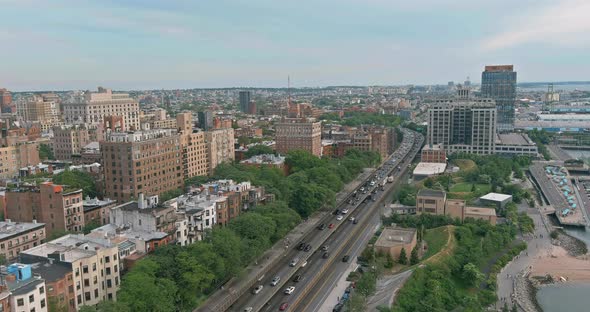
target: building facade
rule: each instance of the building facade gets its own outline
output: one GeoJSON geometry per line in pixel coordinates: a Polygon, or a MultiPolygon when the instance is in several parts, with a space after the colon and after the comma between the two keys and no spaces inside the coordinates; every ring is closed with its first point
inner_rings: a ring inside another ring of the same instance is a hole
{"type": "Polygon", "coordinates": [[[44,182],[38,186],[7,190],[6,195],[6,217],[14,221],[21,222],[32,222],[35,220],[45,223],[46,231],[48,236],[55,231],[81,232],[84,226],[84,213],[82,203],[82,189],[69,189],[65,186],[59,185],[55,185],[51,182],[44,182]]]}
{"type": "Polygon", "coordinates": [[[490,99],[475,99],[470,97],[469,90],[464,89],[460,89],[457,97],[453,99],[438,100],[430,107],[428,115],[429,121],[427,138],[429,144],[442,144],[450,152],[461,152],[481,154],[487,155],[495,153],[496,129],[496,109],[494,101],[490,99]]]}
{"type": "Polygon", "coordinates": [[[32,275],[31,265],[15,263],[8,266],[5,272],[1,273],[6,286],[10,294],[10,311],[15,312],[26,312],[37,311],[44,312],[48,311],[48,304],[46,294],[46,288],[45,281],[40,277],[32,275]]]}
{"type": "Polygon", "coordinates": [[[285,121],[275,124],[276,147],[276,151],[281,154],[285,154],[292,150],[305,150],[319,157],[322,155],[321,132],[321,122],[308,122],[304,120],[296,119],[286,119],[285,121]]]}
{"type": "Polygon", "coordinates": [[[40,95],[34,95],[22,105],[17,108],[17,113],[23,120],[32,122],[39,123],[43,131],[47,131],[59,123],[60,117],[59,103],[56,102],[57,97],[53,94],[44,94],[40,95]]]}
{"type": "Polygon", "coordinates": [[[499,132],[508,132],[514,129],[515,112],[516,92],[517,74],[514,70],[513,65],[495,65],[491,66],[486,66],[482,74],[481,92],[483,96],[495,100],[498,113],[497,127],[499,132]]]}
{"type": "Polygon", "coordinates": [[[137,101],[129,97],[129,94],[119,93],[113,93],[111,89],[107,89],[99,87],[97,92],[86,92],[72,103],[63,103],[62,106],[65,123],[72,124],[82,123],[87,124],[102,124],[105,116],[122,116],[126,129],[139,129],[140,125],[140,118],[139,105],[137,101]]]}
{"type": "Polygon", "coordinates": [[[233,128],[224,128],[222,129],[216,129],[206,132],[205,135],[207,147],[208,173],[212,174],[215,168],[220,164],[224,162],[232,162],[235,158],[235,145],[234,132],[233,128]]]}
{"type": "Polygon", "coordinates": [[[191,112],[177,113],[176,120],[180,136],[180,142],[182,149],[182,156],[183,174],[185,178],[190,178],[196,176],[203,176],[208,174],[208,161],[207,144],[205,140],[205,132],[197,130],[193,127],[192,116],[191,112]]]}
{"type": "Polygon", "coordinates": [[[239,94],[239,99],[240,111],[244,113],[248,113],[250,109],[251,97],[251,92],[249,91],[240,91],[239,94]]]}
{"type": "Polygon", "coordinates": [[[4,259],[10,261],[16,259],[20,253],[22,251],[41,244],[45,242],[46,235],[45,224],[36,222],[36,221],[30,223],[24,222],[12,222],[11,220],[8,220],[0,222],[0,255],[4,256],[4,259]]]}
{"type": "Polygon", "coordinates": [[[129,132],[110,132],[105,141],[100,142],[100,148],[104,165],[105,191],[106,196],[119,202],[125,202],[138,197],[141,192],[147,195],[158,195],[171,190],[181,188],[183,184],[183,169],[180,140],[176,129],[159,129],[152,130],[129,132]]]}
{"type": "Polygon", "coordinates": [[[91,132],[96,132],[96,130],[89,130],[86,125],[70,125],[66,126],[53,127],[53,131],[54,135],[52,139],[52,144],[55,158],[58,160],[72,160],[72,155],[80,155],[83,147],[93,141],[97,141],[97,135],[91,136],[91,132]]]}
{"type": "Polygon", "coordinates": [[[426,213],[430,214],[443,215],[445,211],[446,196],[445,192],[427,189],[421,189],[416,196],[416,213],[419,214],[426,213]]]}

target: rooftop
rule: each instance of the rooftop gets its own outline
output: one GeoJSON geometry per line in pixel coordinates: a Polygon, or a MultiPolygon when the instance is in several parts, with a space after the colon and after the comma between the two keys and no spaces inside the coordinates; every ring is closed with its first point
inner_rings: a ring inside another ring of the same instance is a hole
{"type": "Polygon", "coordinates": [[[119,243],[124,244],[127,240],[138,241],[136,240],[143,241],[159,240],[168,236],[168,234],[164,232],[154,231],[143,231],[133,230],[129,228],[123,228],[112,224],[108,224],[92,230],[93,231],[86,236],[90,237],[101,238],[107,238],[113,241],[117,240],[116,244],[118,245],[119,243]]]}
{"type": "Polygon", "coordinates": [[[530,140],[526,134],[516,133],[508,133],[506,134],[498,134],[497,140],[497,144],[498,142],[503,145],[534,145],[534,143],[530,140]]]}
{"type": "Polygon", "coordinates": [[[249,164],[265,164],[280,165],[284,163],[285,161],[285,157],[279,155],[279,156],[272,154],[264,154],[260,155],[256,155],[244,160],[240,161],[240,163],[249,164]]]}
{"type": "Polygon", "coordinates": [[[91,198],[87,196],[83,201],[83,207],[84,211],[90,211],[98,208],[107,206],[112,205],[116,203],[116,201],[108,198],[103,199],[105,200],[100,200],[97,198],[91,198]]]}
{"type": "Polygon", "coordinates": [[[40,257],[47,258],[52,254],[63,254],[62,262],[71,262],[96,255],[96,250],[109,248],[113,247],[112,243],[108,240],[91,237],[86,237],[81,234],[68,234],[52,241],[26,250],[21,252],[23,254],[40,257]]]}
{"type": "Polygon", "coordinates": [[[435,197],[444,198],[445,196],[445,192],[441,191],[424,188],[422,189],[420,189],[417,195],[418,196],[422,196],[435,197]]]}
{"type": "Polygon", "coordinates": [[[504,194],[496,193],[489,193],[486,195],[479,198],[485,200],[486,200],[499,202],[507,200],[512,199],[512,197],[513,196],[504,194]]]}
{"type": "Polygon", "coordinates": [[[43,223],[38,223],[35,221],[30,223],[24,222],[18,222],[0,221],[0,241],[18,235],[23,234],[31,230],[37,229],[44,228],[45,224],[43,223]]]}
{"type": "Polygon", "coordinates": [[[444,173],[445,170],[447,165],[444,163],[430,163],[420,162],[416,167],[413,172],[414,175],[427,176],[439,174],[444,173]]]}
{"type": "Polygon", "coordinates": [[[467,214],[471,215],[488,216],[496,216],[496,212],[495,209],[491,208],[477,207],[465,207],[464,211],[467,216],[467,214]]]}
{"type": "Polygon", "coordinates": [[[416,229],[410,228],[390,228],[386,227],[381,234],[375,244],[375,246],[387,247],[391,247],[410,243],[414,238],[416,234],[416,229]]]}

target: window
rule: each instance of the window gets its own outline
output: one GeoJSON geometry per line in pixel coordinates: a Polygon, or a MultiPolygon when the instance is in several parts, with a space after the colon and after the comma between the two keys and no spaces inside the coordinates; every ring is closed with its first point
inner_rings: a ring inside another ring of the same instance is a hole
{"type": "Polygon", "coordinates": [[[84,285],[85,287],[89,287],[90,284],[89,279],[84,279],[84,285]]]}
{"type": "Polygon", "coordinates": [[[95,288],[94,293],[95,298],[98,298],[99,296],[99,292],[97,288],[96,290],[95,288]]]}
{"type": "Polygon", "coordinates": [[[112,268],[108,267],[104,270],[106,270],[106,275],[110,275],[111,273],[111,269],[112,268]]]}
{"type": "Polygon", "coordinates": [[[85,292],[85,299],[86,301],[90,301],[91,299],[91,293],[89,292],[85,292]]]}
{"type": "Polygon", "coordinates": [[[111,257],[107,256],[105,258],[105,263],[109,263],[110,262],[110,258],[111,257]]]}
{"type": "Polygon", "coordinates": [[[83,273],[85,274],[89,273],[89,271],[88,266],[84,265],[86,266],[83,266],[83,273]]]}
{"type": "Polygon", "coordinates": [[[29,301],[30,303],[34,302],[34,295],[30,295],[29,297],[29,301]]]}
{"type": "Polygon", "coordinates": [[[117,265],[114,265],[114,271],[115,273],[118,272],[118,268],[117,265]]]}
{"type": "Polygon", "coordinates": [[[112,283],[111,279],[107,279],[107,283],[105,284],[107,284],[107,288],[112,288],[112,283]]]}
{"type": "Polygon", "coordinates": [[[18,300],[17,298],[17,306],[24,306],[24,300],[23,298],[19,298],[18,300]]]}
{"type": "Polygon", "coordinates": [[[39,288],[39,293],[42,294],[45,292],[44,287],[43,286],[39,288]]]}
{"type": "Polygon", "coordinates": [[[78,304],[82,304],[82,299],[81,295],[78,295],[77,298],[78,304]]]}
{"type": "Polygon", "coordinates": [[[75,292],[74,291],[74,289],[72,285],[71,284],[68,288],[68,292],[71,293],[75,292]]]}
{"type": "Polygon", "coordinates": [[[46,304],[46,303],[45,299],[42,299],[40,303],[41,304],[41,308],[44,308],[46,304]]]}
{"type": "Polygon", "coordinates": [[[98,283],[97,276],[94,276],[93,283],[93,284],[97,284],[98,283]]]}
{"type": "Polygon", "coordinates": [[[93,263],[92,265],[93,271],[96,271],[97,269],[96,263],[93,263]]]}

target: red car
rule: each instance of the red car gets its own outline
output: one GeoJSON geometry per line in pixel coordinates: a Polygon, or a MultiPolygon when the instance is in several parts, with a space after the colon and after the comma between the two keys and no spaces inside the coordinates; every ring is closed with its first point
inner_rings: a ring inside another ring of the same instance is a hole
{"type": "Polygon", "coordinates": [[[332,223],[330,224],[329,224],[328,228],[330,229],[334,228],[334,224],[332,223]]]}
{"type": "Polygon", "coordinates": [[[287,302],[283,302],[285,303],[282,303],[279,309],[280,311],[284,311],[288,308],[288,304],[287,302]]]}

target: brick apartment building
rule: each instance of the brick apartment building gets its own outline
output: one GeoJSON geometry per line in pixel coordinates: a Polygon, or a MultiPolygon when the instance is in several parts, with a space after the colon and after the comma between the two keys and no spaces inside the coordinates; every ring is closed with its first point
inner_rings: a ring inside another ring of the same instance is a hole
{"type": "Polygon", "coordinates": [[[72,155],[80,155],[84,147],[90,143],[101,140],[102,136],[98,127],[90,125],[89,126],[83,125],[69,125],[65,126],[54,127],[53,130],[54,135],[51,141],[55,157],[58,160],[72,160],[72,155]]]}
{"type": "Polygon", "coordinates": [[[305,150],[319,157],[322,155],[321,132],[321,122],[311,122],[304,119],[294,118],[296,119],[286,119],[279,123],[275,124],[276,151],[281,154],[285,154],[292,150],[296,150],[298,149],[305,150]]]}
{"type": "Polygon", "coordinates": [[[171,190],[175,190],[183,186],[183,165],[182,148],[180,144],[180,138],[175,129],[159,129],[131,132],[110,132],[105,141],[99,142],[104,166],[105,188],[105,195],[109,198],[125,203],[133,198],[137,198],[141,192],[150,195],[158,195],[171,190]]]}
{"type": "Polygon", "coordinates": [[[205,137],[207,146],[208,162],[208,170],[209,174],[212,174],[215,168],[220,164],[226,162],[232,162],[235,158],[235,145],[234,132],[233,128],[224,128],[222,129],[214,129],[205,133],[205,137]]]}
{"type": "Polygon", "coordinates": [[[207,175],[208,171],[207,150],[207,146],[205,140],[205,133],[193,127],[192,115],[190,112],[178,113],[176,117],[176,122],[180,135],[180,143],[182,147],[182,154],[183,174],[185,178],[190,178],[196,176],[200,176],[207,175]]]}
{"type": "Polygon", "coordinates": [[[45,223],[47,235],[48,236],[55,231],[81,232],[85,224],[84,219],[82,189],[70,189],[66,186],[59,185],[55,185],[51,182],[45,182],[35,187],[23,187],[16,189],[8,189],[5,194],[6,200],[6,218],[19,222],[31,222],[34,220],[45,223]]]}

